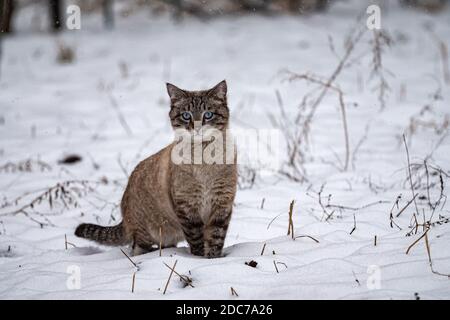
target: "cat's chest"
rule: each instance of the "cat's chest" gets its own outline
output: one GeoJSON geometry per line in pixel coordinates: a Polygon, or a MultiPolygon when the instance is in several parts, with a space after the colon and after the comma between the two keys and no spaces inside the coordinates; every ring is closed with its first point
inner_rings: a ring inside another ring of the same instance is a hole
{"type": "Polygon", "coordinates": [[[208,221],[211,214],[212,206],[213,201],[215,197],[220,196],[213,192],[213,187],[218,174],[216,170],[206,170],[200,167],[201,168],[194,168],[193,172],[193,176],[197,183],[198,183],[200,194],[201,203],[200,201],[199,213],[205,223],[208,221]]]}

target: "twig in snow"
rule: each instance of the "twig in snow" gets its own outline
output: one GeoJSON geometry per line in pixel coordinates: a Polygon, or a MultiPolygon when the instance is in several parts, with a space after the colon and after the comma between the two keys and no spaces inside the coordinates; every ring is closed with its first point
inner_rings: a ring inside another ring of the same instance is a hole
{"type": "Polygon", "coordinates": [[[352,207],[340,205],[331,204],[327,204],[326,207],[327,208],[335,208],[343,210],[358,211],[373,206],[380,204],[388,203],[388,201],[379,200],[359,207],[352,207]]]}
{"type": "Polygon", "coordinates": [[[261,257],[264,253],[266,247],[266,243],[265,242],[262,248],[260,256],[261,254],[261,257]]]}
{"type": "Polygon", "coordinates": [[[427,164],[427,160],[425,158],[424,163],[425,170],[426,176],[426,184],[427,196],[428,202],[430,209],[434,210],[432,203],[431,204],[430,188],[429,177],[429,173],[427,164]]]}
{"type": "Polygon", "coordinates": [[[350,236],[356,229],[356,218],[354,213],[353,218],[354,218],[353,221],[354,219],[354,224],[353,228],[350,232],[350,236]]]}
{"type": "Polygon", "coordinates": [[[292,200],[289,207],[289,219],[288,230],[287,235],[291,235],[292,239],[295,240],[294,231],[293,219],[292,216],[293,214],[294,200],[292,200]]]}
{"type": "Polygon", "coordinates": [[[394,225],[400,230],[402,230],[400,226],[394,221],[394,217],[393,212],[394,209],[397,205],[397,209],[399,206],[399,202],[401,199],[402,195],[401,194],[397,196],[396,200],[393,205],[390,211],[390,226],[392,229],[394,225]]]}
{"type": "Polygon", "coordinates": [[[68,250],[68,245],[70,245],[74,247],[76,247],[76,245],[74,245],[74,244],[67,241],[67,236],[66,234],[64,235],[65,239],[65,250],[68,250]]]}
{"type": "Polygon", "coordinates": [[[125,253],[125,251],[120,248],[121,251],[133,265],[135,268],[139,269],[138,265],[125,253]]]}
{"type": "Polygon", "coordinates": [[[78,200],[85,196],[88,192],[92,192],[94,190],[91,185],[94,183],[98,184],[98,182],[93,182],[85,180],[70,180],[61,182],[49,188],[45,188],[34,192],[28,192],[17,198],[13,202],[14,205],[18,205],[23,199],[33,194],[40,192],[38,195],[18,209],[8,212],[0,213],[0,216],[15,215],[22,214],[32,221],[39,224],[41,228],[44,226],[54,226],[54,225],[45,214],[37,212],[35,208],[43,203],[47,203],[50,209],[53,209],[54,205],[57,203],[63,206],[63,209],[78,208],[79,204],[78,200]],[[31,215],[36,215],[43,218],[45,222],[36,219],[31,215]]]}
{"type": "MultiPolygon", "coordinates": [[[[333,215],[335,211],[334,209],[330,214],[326,208],[326,205],[323,204],[322,199],[322,194],[326,183],[323,183],[318,193],[317,192],[318,197],[318,201],[321,208],[322,208],[323,212],[326,216],[325,221],[327,222],[333,215]]],[[[328,199],[330,199],[331,195],[329,195],[328,199]]],[[[322,218],[323,220],[323,217],[322,218]]]]}
{"type": "Polygon", "coordinates": [[[352,269],[352,271],[355,281],[358,285],[359,287],[361,285],[359,280],[356,275],[354,271],[352,269]]]}
{"type": "Polygon", "coordinates": [[[273,262],[276,272],[279,273],[279,270],[275,261],[274,259],[273,262]]]}
{"type": "MultiPolygon", "coordinates": [[[[347,121],[346,110],[344,99],[344,94],[342,90],[338,87],[330,82],[330,80],[326,81],[321,80],[320,78],[314,75],[306,74],[297,74],[287,71],[289,77],[289,81],[298,80],[304,80],[311,83],[319,85],[325,88],[323,92],[324,96],[329,89],[337,93],[338,97],[338,100],[341,112],[343,126],[345,146],[345,160],[343,166],[342,171],[347,171],[349,165],[350,157],[350,147],[347,121]]],[[[323,97],[317,100],[320,103],[323,98],[323,97]]]]}
{"type": "Polygon", "coordinates": [[[131,292],[134,293],[135,284],[135,280],[136,274],[139,270],[139,266],[133,261],[125,251],[120,248],[119,248],[121,251],[132,264],[136,269],[133,273],[132,277],[132,281],[131,292]]]}
{"type": "Polygon", "coordinates": [[[349,139],[345,105],[342,92],[335,83],[336,79],[345,67],[355,48],[356,44],[360,41],[367,28],[361,28],[355,27],[347,38],[346,49],[342,57],[334,70],[329,77],[325,78],[310,73],[302,74],[298,74],[287,71],[283,72],[288,75],[287,81],[301,80],[305,80],[309,83],[313,83],[315,87],[303,97],[299,111],[294,120],[286,116],[281,103],[278,104],[282,110],[280,123],[274,123],[281,129],[286,139],[289,159],[280,173],[292,180],[298,182],[302,182],[307,181],[306,172],[304,167],[305,157],[305,149],[307,149],[312,123],[317,110],[324,98],[330,90],[338,94],[338,98],[342,116],[346,151],[345,160],[342,170],[347,170],[349,163],[349,139]]]}
{"type": "Polygon", "coordinates": [[[427,229],[423,234],[408,247],[406,251],[406,254],[409,254],[410,250],[423,238],[424,238],[430,229],[427,229]]]}
{"type": "Polygon", "coordinates": [[[193,288],[195,287],[192,284],[192,278],[189,277],[184,275],[179,274],[174,268],[175,266],[173,268],[168,265],[165,262],[164,265],[175,273],[185,285],[185,286],[189,286],[193,288]]]}
{"type": "MultiPolygon", "coordinates": [[[[432,211],[431,215],[429,219],[429,223],[431,223],[431,221],[437,208],[440,204],[442,200],[442,199],[446,200],[446,195],[444,195],[444,183],[442,175],[442,169],[439,168],[439,185],[440,191],[439,198],[433,203],[431,202],[430,187],[430,183],[429,181],[430,179],[427,161],[425,158],[424,163],[424,165],[426,177],[426,187],[427,191],[428,203],[429,206],[432,211]]],[[[444,204],[445,206],[445,202],[444,200],[444,204]]]]}
{"type": "Polygon", "coordinates": [[[412,194],[413,200],[415,207],[417,215],[419,212],[417,204],[415,198],[416,197],[412,180],[411,166],[410,161],[409,150],[406,141],[405,135],[403,135],[403,140],[406,152],[408,168],[410,185],[412,194]]]}
{"type": "Polygon", "coordinates": [[[308,235],[298,235],[300,236],[296,236],[295,239],[300,238],[305,238],[305,237],[310,239],[316,242],[317,243],[319,243],[319,241],[313,237],[308,235]]]}
{"type": "Polygon", "coordinates": [[[427,252],[430,268],[433,274],[439,275],[440,276],[444,276],[450,279],[450,274],[444,274],[439,272],[435,270],[434,270],[431,256],[431,252],[427,233],[425,233],[425,240],[427,252]]]}
{"type": "Polygon", "coordinates": [[[415,201],[415,197],[416,198],[418,194],[415,194],[413,198],[407,202],[407,204],[400,210],[399,211],[396,216],[397,217],[399,217],[411,203],[415,201]]]}
{"type": "Polygon", "coordinates": [[[233,296],[239,297],[238,293],[236,291],[233,287],[230,287],[232,297],[233,296]]]}
{"type": "Polygon", "coordinates": [[[135,280],[136,272],[134,272],[132,278],[132,283],[131,292],[134,293],[135,284],[135,280]]]}
{"type": "Polygon", "coordinates": [[[16,163],[10,162],[8,162],[0,166],[0,172],[10,173],[21,172],[34,172],[41,171],[39,172],[51,171],[52,167],[47,163],[39,159],[35,160],[30,158],[29,159],[23,160],[16,163]]]}
{"type": "Polygon", "coordinates": [[[178,260],[176,260],[172,268],[171,269],[170,267],[171,271],[167,280],[163,293],[164,294],[166,293],[169,283],[173,274],[175,270],[176,265],[178,260]]]}
{"type": "Polygon", "coordinates": [[[269,223],[267,227],[267,231],[268,230],[274,221],[280,216],[285,212],[283,212],[279,214],[272,219],[269,223]]]}
{"type": "Polygon", "coordinates": [[[386,79],[385,73],[391,73],[383,65],[382,59],[382,55],[385,47],[389,47],[392,42],[392,40],[388,34],[384,31],[374,30],[373,33],[373,39],[371,42],[373,46],[372,49],[373,54],[372,65],[372,70],[370,76],[371,78],[376,75],[379,80],[379,82],[376,88],[378,91],[378,100],[380,104],[380,109],[383,110],[386,105],[386,97],[389,90],[390,92],[390,88],[386,79]]]}

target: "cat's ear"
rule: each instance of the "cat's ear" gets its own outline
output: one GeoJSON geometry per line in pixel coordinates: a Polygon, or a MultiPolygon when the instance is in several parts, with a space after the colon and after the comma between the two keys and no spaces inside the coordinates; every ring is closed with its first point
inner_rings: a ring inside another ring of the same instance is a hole
{"type": "Polygon", "coordinates": [[[217,97],[222,100],[225,100],[227,92],[227,84],[225,80],[223,80],[211,89],[210,88],[209,95],[214,95],[217,97]]]}
{"type": "Polygon", "coordinates": [[[185,92],[181,89],[172,84],[168,83],[166,83],[167,89],[168,94],[171,99],[172,100],[181,98],[185,96],[185,92]]]}

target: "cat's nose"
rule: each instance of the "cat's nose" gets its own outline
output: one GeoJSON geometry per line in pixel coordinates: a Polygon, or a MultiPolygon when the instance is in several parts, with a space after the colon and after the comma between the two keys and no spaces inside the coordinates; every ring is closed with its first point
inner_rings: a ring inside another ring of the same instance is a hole
{"type": "Polygon", "coordinates": [[[202,122],[200,121],[194,121],[194,133],[196,134],[200,134],[202,129],[202,122]]]}

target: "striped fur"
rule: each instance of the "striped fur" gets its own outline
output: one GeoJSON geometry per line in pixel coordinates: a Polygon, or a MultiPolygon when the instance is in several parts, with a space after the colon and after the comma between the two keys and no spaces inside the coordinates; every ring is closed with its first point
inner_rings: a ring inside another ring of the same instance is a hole
{"type": "Polygon", "coordinates": [[[121,222],[119,225],[111,227],[105,227],[97,225],[91,224],[81,224],[76,228],[75,233],[76,236],[96,241],[101,244],[108,245],[122,245],[127,243],[122,224],[121,222]]]}

